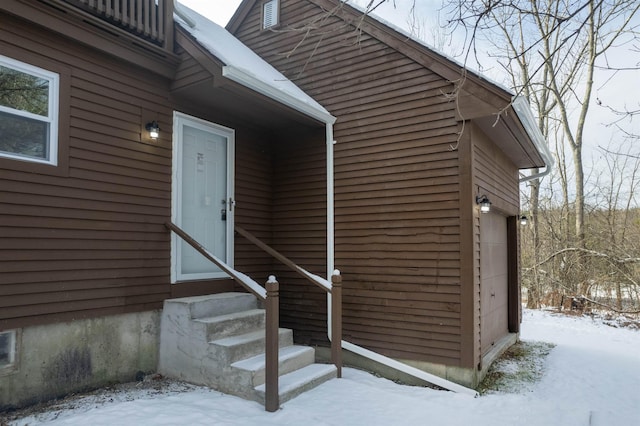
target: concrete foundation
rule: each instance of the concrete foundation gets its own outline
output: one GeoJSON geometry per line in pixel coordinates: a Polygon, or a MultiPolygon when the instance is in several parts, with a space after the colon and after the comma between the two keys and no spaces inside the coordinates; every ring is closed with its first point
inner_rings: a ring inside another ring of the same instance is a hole
{"type": "Polygon", "coordinates": [[[16,343],[15,362],[11,367],[0,370],[0,411],[29,405],[69,394],[114,383],[134,380],[138,372],[150,373],[156,371],[158,359],[160,311],[150,311],[38,326],[26,327],[16,332],[16,343]]]}

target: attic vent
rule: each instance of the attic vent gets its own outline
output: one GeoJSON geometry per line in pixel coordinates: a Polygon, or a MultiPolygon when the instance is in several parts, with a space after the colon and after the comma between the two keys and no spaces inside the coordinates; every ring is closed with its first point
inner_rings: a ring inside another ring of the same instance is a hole
{"type": "Polygon", "coordinates": [[[267,29],[278,25],[278,0],[267,0],[263,5],[263,13],[262,28],[267,29]]]}

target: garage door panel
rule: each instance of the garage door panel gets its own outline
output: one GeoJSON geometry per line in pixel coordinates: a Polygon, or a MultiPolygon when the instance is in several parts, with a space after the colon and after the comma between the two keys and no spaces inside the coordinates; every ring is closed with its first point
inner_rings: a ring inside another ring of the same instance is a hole
{"type": "Polygon", "coordinates": [[[494,343],[508,333],[508,257],[507,234],[507,218],[494,212],[480,215],[480,298],[481,320],[481,349],[483,354],[489,351],[494,343]]]}
{"type": "Polygon", "coordinates": [[[486,285],[484,291],[481,291],[481,306],[483,311],[493,310],[497,306],[503,306],[508,304],[508,296],[507,291],[503,286],[505,279],[504,277],[494,277],[482,282],[486,285]]]}

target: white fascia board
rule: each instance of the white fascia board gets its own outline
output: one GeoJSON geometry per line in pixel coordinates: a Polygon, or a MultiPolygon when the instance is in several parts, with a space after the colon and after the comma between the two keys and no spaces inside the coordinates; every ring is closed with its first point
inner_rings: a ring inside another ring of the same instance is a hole
{"type": "Polygon", "coordinates": [[[279,90],[239,68],[229,65],[225,65],[222,69],[222,76],[236,82],[248,88],[264,95],[276,101],[292,108],[306,115],[326,124],[333,124],[337,119],[327,112],[319,109],[283,91],[279,90]]]}
{"type": "Polygon", "coordinates": [[[545,168],[543,171],[521,178],[520,183],[525,182],[545,176],[550,173],[555,163],[554,158],[542,133],[537,125],[529,104],[525,97],[521,96],[515,96],[512,101],[512,106],[518,118],[529,136],[545,161],[545,168]]]}

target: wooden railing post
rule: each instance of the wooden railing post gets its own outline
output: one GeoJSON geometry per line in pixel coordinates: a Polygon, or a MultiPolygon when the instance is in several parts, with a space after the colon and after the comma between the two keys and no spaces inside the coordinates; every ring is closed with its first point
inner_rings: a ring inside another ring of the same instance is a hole
{"type": "Polygon", "coordinates": [[[342,351],[341,347],[342,337],[342,278],[339,270],[335,270],[331,278],[332,285],[331,296],[331,338],[331,355],[332,363],[337,367],[337,377],[342,378],[342,351]]]}
{"type": "Polygon", "coordinates": [[[279,284],[274,276],[270,276],[266,284],[267,295],[265,303],[266,315],[266,323],[265,380],[265,409],[269,412],[274,412],[279,409],[278,370],[278,358],[279,344],[278,340],[279,324],[279,284]]]}
{"type": "Polygon", "coordinates": [[[174,22],[173,18],[174,12],[174,0],[165,0],[161,2],[165,9],[161,9],[160,13],[162,21],[161,27],[165,34],[160,34],[160,40],[164,39],[164,48],[172,53],[174,46],[174,22]]]}

